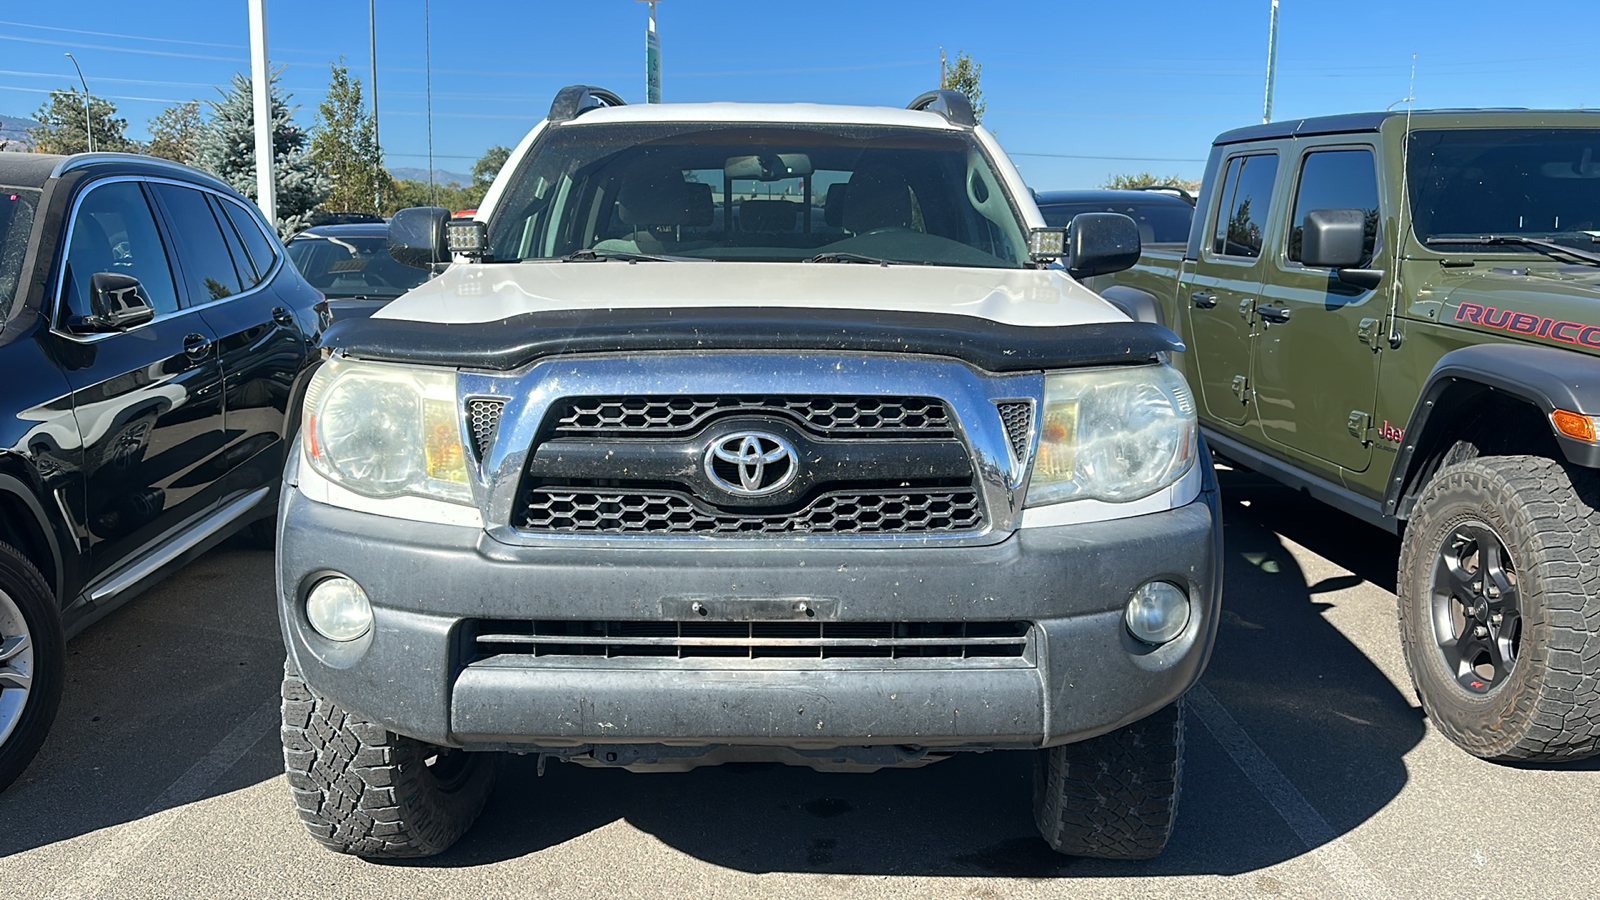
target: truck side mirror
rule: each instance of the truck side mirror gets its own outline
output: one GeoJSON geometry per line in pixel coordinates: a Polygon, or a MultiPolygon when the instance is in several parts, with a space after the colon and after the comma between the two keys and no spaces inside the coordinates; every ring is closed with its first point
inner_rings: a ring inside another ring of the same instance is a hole
{"type": "Polygon", "coordinates": [[[389,252],[396,261],[410,267],[432,270],[435,266],[448,263],[452,260],[447,241],[446,227],[450,219],[449,210],[436,207],[418,207],[399,210],[391,219],[388,230],[389,252]]]}
{"type": "Polygon", "coordinates": [[[131,276],[113,272],[98,272],[90,277],[90,314],[75,323],[73,330],[90,333],[120,332],[153,320],[155,312],[140,282],[131,276]]]}
{"type": "Polygon", "coordinates": [[[1072,219],[1067,231],[1065,265],[1072,278],[1080,280],[1097,275],[1112,273],[1130,268],[1138,262],[1142,249],[1138,226],[1130,217],[1117,213],[1080,213],[1072,219]]]}
{"type": "Polygon", "coordinates": [[[1303,225],[1301,262],[1308,267],[1338,269],[1353,268],[1360,264],[1365,254],[1365,234],[1366,212],[1359,209],[1319,209],[1306,214],[1303,225]]]}

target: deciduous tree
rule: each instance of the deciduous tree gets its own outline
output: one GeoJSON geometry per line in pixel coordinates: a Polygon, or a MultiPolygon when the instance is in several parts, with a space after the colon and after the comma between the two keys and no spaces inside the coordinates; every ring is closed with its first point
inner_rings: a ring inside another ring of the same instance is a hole
{"type": "Polygon", "coordinates": [[[391,183],[383,164],[383,154],[377,140],[376,121],[364,105],[362,84],[359,78],[352,78],[342,60],[331,66],[331,79],[326,99],[319,105],[319,119],[312,136],[310,155],[328,179],[329,192],[322,207],[331,212],[352,212],[375,213],[380,208],[383,190],[391,183]]]}
{"type": "Polygon", "coordinates": [[[147,154],[185,164],[193,164],[202,134],[206,126],[198,99],[170,107],[148,123],[151,139],[144,149],[147,154]]]}
{"type": "MultiPolygon", "coordinates": [[[[85,125],[84,95],[74,88],[63,91],[51,91],[48,99],[33,116],[40,124],[29,130],[29,138],[34,144],[36,152],[66,154],[85,152],[90,148],[85,125]]],[[[94,138],[94,150],[98,152],[135,152],[138,146],[126,136],[127,120],[116,117],[117,107],[109,101],[90,95],[88,117],[94,138]]]]}
{"type": "Polygon", "coordinates": [[[982,65],[974,62],[969,54],[960,52],[953,63],[945,67],[940,89],[957,91],[967,96],[972,107],[975,119],[980,122],[986,109],[986,102],[980,86],[982,69],[982,65]]]}

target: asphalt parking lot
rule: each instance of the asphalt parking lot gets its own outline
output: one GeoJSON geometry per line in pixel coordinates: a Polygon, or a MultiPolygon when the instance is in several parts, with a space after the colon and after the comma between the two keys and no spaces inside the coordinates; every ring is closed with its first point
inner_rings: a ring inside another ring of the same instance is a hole
{"type": "Polygon", "coordinates": [[[71,644],[66,699],[50,739],[29,771],[0,800],[0,883],[15,897],[383,896],[738,897],[1334,897],[1589,898],[1600,891],[1600,763],[1544,769],[1481,763],[1458,750],[1429,727],[1409,687],[1394,628],[1395,539],[1247,473],[1226,473],[1227,588],[1224,626],[1203,687],[1191,695],[1186,776],[1178,830],[1165,855],[1150,863],[1118,864],[1057,858],[1035,836],[1029,809],[1029,759],[1017,752],[959,758],[920,770],[837,776],[771,766],[731,766],[678,775],[641,775],[552,764],[540,778],[531,759],[509,758],[485,816],[451,853],[418,863],[376,864],[329,854],[306,838],[291,808],[276,735],[282,647],[271,603],[271,554],[225,545],[87,632],[71,644]]]}

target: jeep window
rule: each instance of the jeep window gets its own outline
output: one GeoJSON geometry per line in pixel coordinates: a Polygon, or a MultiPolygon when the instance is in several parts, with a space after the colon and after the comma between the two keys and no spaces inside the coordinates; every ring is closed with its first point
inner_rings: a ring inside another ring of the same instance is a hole
{"type": "Polygon", "coordinates": [[[1194,213],[1194,209],[1185,203],[1097,203],[1081,202],[1075,203],[1040,205],[1040,211],[1047,225],[1053,228],[1068,226],[1073,218],[1085,212],[1109,212],[1127,215],[1138,225],[1142,244],[1172,243],[1179,244],[1187,242],[1194,213]]]}
{"type": "Polygon", "coordinates": [[[846,254],[910,264],[1018,268],[1028,264],[1025,231],[992,165],[969,132],[876,126],[644,123],[559,126],[546,133],[514,176],[490,224],[492,259],[499,262],[559,259],[581,252],[730,261],[805,261],[827,254],[846,254]]]}
{"type": "MultiPolygon", "coordinates": [[[[1600,129],[1462,129],[1417,131],[1410,135],[1407,176],[1416,239],[1447,252],[1469,251],[1489,236],[1510,236],[1550,240],[1590,251],[1600,234],[1600,129]]],[[[1497,252],[1538,252],[1509,245],[1497,248],[1497,252]]]]}
{"type": "Polygon", "coordinates": [[[89,287],[91,276],[101,272],[112,272],[138,279],[158,317],[176,312],[179,307],[171,265],[145,194],[138,182],[120,181],[93,186],[80,200],[72,225],[62,294],[66,321],[91,314],[89,287]]]}
{"type": "Polygon", "coordinates": [[[1378,228],[1378,193],[1374,153],[1365,149],[1320,151],[1308,153],[1303,162],[1291,220],[1292,224],[1288,238],[1287,259],[1297,262],[1301,261],[1303,229],[1306,215],[1315,210],[1360,209],[1366,213],[1363,261],[1355,268],[1366,268],[1374,257],[1378,228]]]}
{"type": "Polygon", "coordinates": [[[26,254],[39,199],[38,192],[0,188],[0,321],[7,317],[18,289],[23,260],[26,254]]]}
{"type": "Polygon", "coordinates": [[[1217,255],[1255,258],[1260,256],[1267,217],[1270,209],[1278,161],[1276,154],[1237,157],[1229,162],[1222,199],[1215,225],[1212,252],[1217,255]]]}

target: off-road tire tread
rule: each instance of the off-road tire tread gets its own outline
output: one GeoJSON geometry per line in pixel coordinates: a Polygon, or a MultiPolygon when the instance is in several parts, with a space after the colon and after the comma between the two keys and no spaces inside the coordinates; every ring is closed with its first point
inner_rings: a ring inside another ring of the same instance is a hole
{"type": "Polygon", "coordinates": [[[1096,738],[1039,751],[1034,788],[1036,825],[1050,847],[1061,854],[1117,860],[1142,860],[1157,857],[1165,848],[1174,827],[1181,786],[1184,739],[1183,703],[1181,699],[1144,719],[1096,738]]]}
{"type": "Polygon", "coordinates": [[[1540,456],[1489,456],[1457,462],[1441,470],[1422,491],[1402,544],[1396,590],[1405,660],[1420,700],[1434,725],[1449,739],[1477,757],[1499,761],[1559,762],[1582,759],[1600,752],[1600,508],[1600,479],[1595,473],[1540,456]],[[1517,563],[1524,621],[1518,666],[1530,669],[1500,690],[1515,690],[1498,719],[1477,729],[1462,728],[1441,712],[1417,675],[1424,660],[1413,655],[1436,653],[1431,625],[1425,617],[1436,549],[1432,543],[1441,494],[1471,491],[1504,516],[1503,536],[1517,563]],[[1535,628],[1544,632],[1545,640],[1532,640],[1535,628]]]}
{"type": "Polygon", "coordinates": [[[22,720],[0,749],[0,791],[4,791],[25,770],[44,742],[58,710],[65,678],[65,639],[60,625],[55,594],[35,564],[13,546],[0,541],[0,577],[12,582],[12,596],[27,616],[32,606],[30,634],[35,664],[28,705],[23,709],[22,720]]]}
{"type": "Polygon", "coordinates": [[[426,744],[357,717],[309,688],[290,661],[286,661],[282,693],[282,740],[287,778],[299,815],[312,837],[333,851],[368,858],[415,858],[436,855],[451,846],[474,822],[484,806],[494,778],[494,760],[490,754],[474,754],[473,771],[454,792],[444,793],[426,770],[425,761],[432,752],[426,744]]]}

